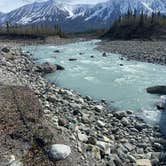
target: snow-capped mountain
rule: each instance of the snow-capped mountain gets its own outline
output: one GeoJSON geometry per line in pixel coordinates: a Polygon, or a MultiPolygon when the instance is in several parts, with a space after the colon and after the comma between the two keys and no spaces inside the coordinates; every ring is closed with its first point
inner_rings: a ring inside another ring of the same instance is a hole
{"type": "Polygon", "coordinates": [[[58,3],[53,0],[49,0],[44,2],[37,2],[30,4],[24,6],[5,14],[0,15],[0,24],[2,25],[8,22],[12,24],[21,24],[25,25],[30,24],[47,24],[52,25],[59,24],[64,31],[73,32],[83,31],[88,30],[106,28],[110,27],[111,23],[121,15],[127,12],[128,9],[132,10],[136,9],[139,14],[142,10],[148,14],[159,11],[164,14],[166,14],[166,0],[108,0],[107,2],[101,3],[94,5],[75,5],[58,3]]]}

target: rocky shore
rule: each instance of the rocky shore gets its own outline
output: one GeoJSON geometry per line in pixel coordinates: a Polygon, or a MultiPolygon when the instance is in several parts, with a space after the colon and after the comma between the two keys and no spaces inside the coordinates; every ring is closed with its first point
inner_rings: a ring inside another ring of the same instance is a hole
{"type": "Polygon", "coordinates": [[[125,57],[129,60],[136,60],[144,62],[154,63],[164,65],[166,64],[166,41],[139,41],[135,40],[127,41],[119,41],[121,40],[113,41],[106,41],[106,40],[99,43],[98,49],[102,51],[109,52],[113,53],[120,54],[124,57],[125,57]]]}
{"type": "Polygon", "coordinates": [[[1,119],[4,123],[0,124],[1,133],[0,140],[6,140],[5,142],[1,141],[0,145],[0,165],[20,166],[25,165],[42,165],[79,166],[153,166],[166,165],[166,140],[160,131],[159,126],[151,126],[138,117],[131,111],[110,111],[105,101],[97,102],[86,96],[84,97],[72,90],[60,88],[55,85],[50,83],[42,76],[43,74],[34,62],[32,57],[28,55],[19,49],[14,49],[10,47],[1,47],[0,66],[0,83],[2,87],[0,91],[2,95],[0,96],[1,102],[1,119]],[[10,107],[11,114],[7,114],[8,108],[8,100],[12,100],[17,107],[13,110],[12,104],[10,107]],[[12,117],[15,122],[18,118],[21,122],[12,127],[9,119],[12,117]],[[11,91],[15,97],[11,98],[11,91]],[[3,126],[6,122],[9,126],[3,126]],[[6,133],[6,127],[10,128],[6,133]],[[17,115],[17,119],[13,117],[17,115]],[[30,95],[23,95],[28,93],[30,95]]]}

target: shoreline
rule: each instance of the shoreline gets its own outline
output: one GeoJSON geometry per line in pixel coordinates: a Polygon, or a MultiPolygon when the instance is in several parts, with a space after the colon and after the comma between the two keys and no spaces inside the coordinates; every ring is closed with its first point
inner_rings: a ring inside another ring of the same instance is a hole
{"type": "Polygon", "coordinates": [[[116,40],[111,41],[109,40],[102,40],[98,45],[97,49],[100,51],[102,51],[112,53],[119,54],[123,57],[124,57],[128,60],[134,60],[138,61],[151,63],[155,64],[166,65],[166,41],[150,41],[132,40],[128,41],[116,40]]]}
{"type": "MultiPolygon", "coordinates": [[[[101,103],[94,101],[88,96],[82,96],[78,93],[68,89],[58,87],[54,84],[49,83],[41,74],[35,71],[36,66],[33,60],[33,57],[26,54],[18,49],[12,49],[12,44],[8,54],[4,52],[1,61],[3,64],[0,68],[1,74],[1,83],[11,86],[26,86],[34,91],[42,107],[42,111],[44,118],[54,129],[60,131],[54,135],[54,137],[63,138],[63,143],[71,147],[72,154],[67,159],[63,161],[62,166],[69,166],[71,165],[76,166],[78,165],[83,166],[102,166],[111,164],[115,165],[122,165],[126,166],[134,164],[139,165],[138,163],[144,163],[148,166],[153,165],[153,163],[161,164],[164,162],[166,163],[164,156],[166,155],[166,141],[157,126],[150,126],[140,118],[139,118],[131,111],[109,112],[105,103],[101,103]]],[[[62,140],[56,140],[60,142],[62,140]]],[[[59,162],[55,164],[59,165],[59,162]]]]}

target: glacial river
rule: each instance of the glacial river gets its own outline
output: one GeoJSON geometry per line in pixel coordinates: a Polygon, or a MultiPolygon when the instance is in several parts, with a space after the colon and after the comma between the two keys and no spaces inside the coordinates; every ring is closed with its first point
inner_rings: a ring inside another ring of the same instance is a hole
{"type": "Polygon", "coordinates": [[[105,99],[111,105],[123,110],[131,109],[135,111],[139,111],[142,110],[142,114],[146,119],[154,121],[158,121],[160,118],[160,111],[155,110],[154,104],[160,100],[160,96],[148,94],[146,92],[147,87],[155,85],[166,84],[166,68],[165,66],[146,63],[134,61],[121,60],[120,55],[114,54],[109,53],[107,57],[103,57],[101,52],[95,49],[98,42],[101,42],[98,40],[93,40],[89,41],[82,41],[75,43],[66,44],[57,46],[53,45],[26,46],[23,50],[31,52],[38,60],[36,61],[40,63],[47,61],[53,63],[62,65],[65,69],[64,71],[60,71],[50,74],[46,76],[50,81],[55,82],[61,87],[70,88],[81,93],[83,95],[87,95],[92,97],[97,100],[105,99]],[[69,61],[69,58],[76,58],[76,61],[69,61]],[[55,53],[54,50],[59,50],[59,53],[55,53]]]}

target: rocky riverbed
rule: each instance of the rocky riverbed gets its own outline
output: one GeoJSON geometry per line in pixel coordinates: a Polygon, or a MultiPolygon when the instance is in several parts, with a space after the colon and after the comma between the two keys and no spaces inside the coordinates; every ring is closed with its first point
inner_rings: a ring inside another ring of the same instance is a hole
{"type": "Polygon", "coordinates": [[[122,41],[118,40],[116,41],[103,41],[99,44],[98,49],[103,51],[108,52],[119,54],[120,54],[124,57],[125,57],[129,60],[135,60],[152,63],[160,64],[165,65],[166,63],[166,41],[126,41],[122,41]]]}
{"type": "Polygon", "coordinates": [[[159,126],[151,126],[135,115],[132,110],[124,111],[114,111],[109,109],[105,101],[97,102],[86,96],[82,96],[76,92],[68,89],[60,88],[55,85],[50,83],[43,77],[43,73],[39,71],[33,61],[33,57],[28,55],[19,49],[14,49],[11,47],[5,47],[1,46],[0,67],[0,83],[3,87],[1,89],[1,93],[6,94],[0,96],[2,102],[1,111],[1,118],[5,123],[9,123],[9,132],[4,132],[3,123],[0,124],[1,131],[0,140],[4,139],[8,141],[4,142],[1,142],[0,150],[1,152],[0,165],[8,165],[12,166],[17,165],[39,165],[52,165],[75,166],[152,166],[166,165],[166,141],[160,131],[159,126]],[[22,117],[14,129],[10,127],[11,123],[6,120],[11,118],[6,112],[8,107],[6,100],[8,101],[11,91],[11,89],[16,99],[14,103],[17,107],[14,112],[12,106],[10,107],[11,113],[15,112],[12,116],[17,116],[13,120],[18,120],[18,115],[22,117]],[[32,91],[28,97],[33,104],[27,104],[30,109],[39,112],[39,110],[35,107],[31,107],[31,105],[35,106],[35,103],[41,107],[39,116],[28,116],[27,114],[30,110],[18,106],[26,105],[29,101],[24,97],[24,104],[21,105],[22,101],[20,97],[27,91],[32,91]],[[29,137],[23,137],[28,130],[32,135],[29,137]],[[13,131],[17,131],[15,135],[12,135],[13,131]],[[17,147],[13,150],[9,147],[17,147]],[[20,149],[22,153],[18,153],[18,149],[20,149]],[[10,92],[6,87],[10,87],[10,92]],[[46,129],[39,132],[42,128],[46,129]],[[19,89],[20,86],[25,88],[19,89]],[[38,127],[36,128],[36,123],[38,127]]]}

